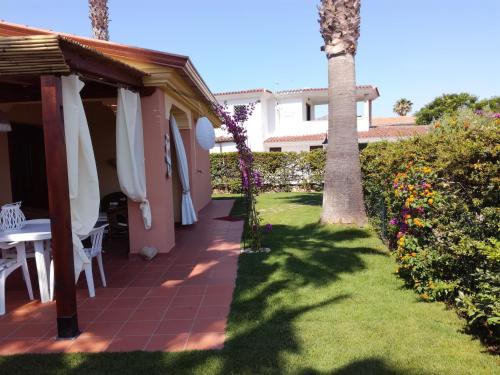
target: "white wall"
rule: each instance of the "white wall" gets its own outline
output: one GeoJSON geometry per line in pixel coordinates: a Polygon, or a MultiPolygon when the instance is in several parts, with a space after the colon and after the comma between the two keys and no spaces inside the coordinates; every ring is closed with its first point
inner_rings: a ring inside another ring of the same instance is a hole
{"type": "Polygon", "coordinates": [[[234,152],[237,151],[236,144],[233,142],[224,142],[222,143],[216,143],[216,144],[211,150],[210,148],[210,153],[230,152],[234,152]]]}
{"type": "MultiPolygon", "coordinates": [[[[328,120],[316,120],[306,121],[306,103],[308,98],[300,94],[290,97],[282,97],[267,93],[260,93],[256,96],[240,97],[233,99],[218,99],[232,111],[235,105],[246,105],[252,102],[256,103],[255,109],[252,115],[245,125],[247,130],[249,147],[254,151],[265,151],[269,150],[269,145],[264,145],[264,141],[271,137],[279,136],[313,134],[324,133],[328,131],[328,120]]],[[[371,120],[371,101],[358,102],[358,110],[357,127],[358,131],[368,131],[371,120]]],[[[286,146],[283,142],[283,150],[304,150],[304,146],[309,151],[309,144],[303,145],[290,145],[286,146]]],[[[322,98],[311,100],[312,118],[314,118],[314,104],[322,104],[322,98]]],[[[234,146],[224,144],[223,152],[236,150],[234,146]]],[[[216,137],[229,135],[225,132],[216,128],[216,137]]],[[[220,145],[216,145],[211,152],[220,152],[220,145]]]]}
{"type": "MultiPolygon", "coordinates": [[[[246,130],[247,130],[248,142],[250,148],[255,151],[264,151],[263,141],[265,136],[265,132],[264,128],[267,127],[267,118],[263,116],[263,112],[268,109],[263,109],[263,104],[260,100],[259,96],[255,97],[240,99],[228,100],[224,100],[222,104],[226,104],[230,112],[233,113],[234,107],[238,105],[247,105],[250,103],[255,103],[254,111],[248,120],[244,125],[246,130]]],[[[229,133],[221,129],[216,129],[216,137],[225,136],[223,137],[229,136],[229,133]]],[[[220,152],[220,148],[216,145],[214,149],[218,148],[218,150],[214,150],[214,152],[220,152]]]]}
{"type": "Polygon", "coordinates": [[[273,135],[276,136],[292,134],[301,134],[302,123],[305,119],[304,113],[305,101],[300,97],[298,98],[285,98],[278,99],[278,104],[275,109],[276,123],[275,130],[273,135]]]}
{"type": "Polygon", "coordinates": [[[265,148],[267,152],[271,149],[269,148],[281,147],[281,151],[284,152],[295,152],[310,151],[310,146],[322,146],[321,142],[314,142],[308,141],[310,142],[294,142],[270,143],[266,143],[265,148]]]}

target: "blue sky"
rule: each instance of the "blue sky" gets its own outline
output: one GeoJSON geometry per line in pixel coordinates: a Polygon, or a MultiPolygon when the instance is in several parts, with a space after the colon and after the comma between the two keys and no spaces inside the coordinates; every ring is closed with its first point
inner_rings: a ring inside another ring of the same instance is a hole
{"type": "MultiPolygon", "coordinates": [[[[320,49],[322,42],[319,32],[316,6],[320,0],[141,0],[110,0],[110,33],[112,41],[189,55],[213,92],[264,87],[271,89],[283,89],[327,86],[327,61],[320,49]]],[[[374,116],[392,116],[392,104],[400,97],[410,98],[417,109],[441,93],[467,91],[482,97],[500,95],[500,0],[363,0],[361,36],[356,60],[358,84],[370,84],[378,86],[381,96],[374,104],[374,116]]],[[[90,31],[86,0],[0,0],[0,18],[12,22],[88,36],[90,31]]]]}

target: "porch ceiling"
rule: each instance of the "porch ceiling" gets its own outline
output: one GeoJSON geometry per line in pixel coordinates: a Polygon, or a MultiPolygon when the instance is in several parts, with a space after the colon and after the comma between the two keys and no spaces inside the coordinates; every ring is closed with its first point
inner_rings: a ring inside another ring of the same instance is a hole
{"type": "Polygon", "coordinates": [[[143,86],[142,78],[148,74],[90,48],[60,35],[37,35],[31,36],[0,37],[0,78],[2,82],[18,84],[20,78],[28,85],[38,76],[46,74],[55,74],[62,75],[72,73],[79,73],[99,81],[125,85],[134,88],[139,88],[143,86]]]}

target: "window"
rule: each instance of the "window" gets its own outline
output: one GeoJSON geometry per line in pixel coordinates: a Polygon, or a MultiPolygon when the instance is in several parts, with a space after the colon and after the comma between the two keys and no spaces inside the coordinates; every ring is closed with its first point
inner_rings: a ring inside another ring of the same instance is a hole
{"type": "Polygon", "coordinates": [[[311,105],[308,103],[306,103],[306,121],[311,121],[312,117],[311,119],[311,105]]]}
{"type": "Polygon", "coordinates": [[[269,152],[281,152],[282,150],[282,148],[280,147],[270,147],[269,150],[269,152]]]}
{"type": "Polygon", "coordinates": [[[245,105],[234,105],[234,109],[233,113],[235,114],[241,112],[245,107],[245,105]]]}
{"type": "Polygon", "coordinates": [[[323,149],[323,146],[321,145],[313,145],[315,146],[310,146],[310,151],[316,150],[319,149],[323,149]]]}

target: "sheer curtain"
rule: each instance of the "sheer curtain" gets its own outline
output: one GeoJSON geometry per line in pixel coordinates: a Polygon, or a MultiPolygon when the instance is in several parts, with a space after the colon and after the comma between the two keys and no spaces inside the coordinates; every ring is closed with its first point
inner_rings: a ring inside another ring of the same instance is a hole
{"type": "Polygon", "coordinates": [[[147,198],[144,152],[143,129],[140,94],[121,88],[118,91],[116,126],[117,169],[120,187],[123,193],[132,200],[139,203],[145,228],[150,229],[152,224],[151,211],[149,202],[147,198]]]}
{"type": "Polygon", "coordinates": [[[90,134],[80,93],[85,84],[75,75],[62,76],[63,111],[67,157],[69,192],[70,200],[75,269],[75,278],[80,274],[84,264],[90,261],[82,250],[83,246],[79,236],[85,236],[92,230],[98,218],[100,198],[98,178],[96,164],[90,134]]]}
{"type": "Polygon", "coordinates": [[[182,208],[181,212],[182,220],[182,225],[189,225],[195,223],[197,220],[197,216],[193,204],[190,192],[189,171],[187,157],[181,135],[175,119],[172,115],[170,118],[170,126],[176,150],[177,160],[179,175],[182,186],[182,208]]]}

